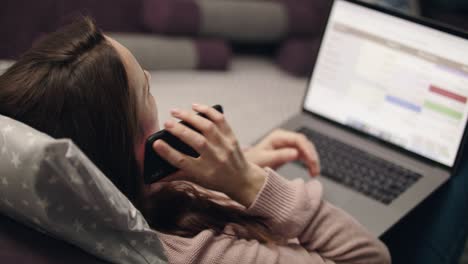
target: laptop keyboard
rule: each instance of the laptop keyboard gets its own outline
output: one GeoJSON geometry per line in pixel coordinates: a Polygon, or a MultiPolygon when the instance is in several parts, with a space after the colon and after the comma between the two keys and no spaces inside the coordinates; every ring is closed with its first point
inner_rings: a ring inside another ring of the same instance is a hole
{"type": "MultiPolygon", "coordinates": [[[[302,133],[310,139],[315,145],[320,158],[321,163],[322,175],[340,184],[344,185],[369,197],[388,205],[402,193],[420,179],[421,175],[359,149],[315,131],[305,127],[301,127],[297,132],[302,133]]],[[[302,163],[298,162],[302,166],[306,166],[302,163]]]]}

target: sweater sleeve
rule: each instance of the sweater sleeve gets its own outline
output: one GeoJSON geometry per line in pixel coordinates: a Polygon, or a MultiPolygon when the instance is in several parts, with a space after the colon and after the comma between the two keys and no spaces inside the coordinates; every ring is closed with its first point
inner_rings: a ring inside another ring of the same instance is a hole
{"type": "Polygon", "coordinates": [[[161,240],[170,263],[244,263],[248,264],[273,263],[305,263],[311,264],[320,263],[377,263],[381,264],[390,263],[390,256],[385,246],[368,232],[357,222],[343,211],[322,200],[322,187],[318,181],[312,180],[306,183],[301,180],[289,181],[283,178],[271,169],[267,169],[268,176],[263,186],[252,205],[247,209],[247,213],[264,216],[270,219],[269,224],[273,232],[290,240],[290,244],[269,246],[254,240],[247,240],[225,235],[216,235],[210,230],[205,230],[192,238],[186,238],[159,233],[161,240]],[[292,242],[293,238],[300,242],[292,242]]]}
{"type": "Polygon", "coordinates": [[[325,259],[333,262],[354,263],[390,263],[390,256],[386,247],[376,238],[371,235],[365,228],[349,215],[342,210],[322,200],[322,186],[320,182],[313,179],[306,183],[301,179],[289,181],[280,176],[272,170],[267,168],[268,178],[252,205],[248,209],[248,213],[264,216],[270,219],[269,224],[273,232],[286,238],[298,238],[300,245],[310,252],[315,252],[325,259]]]}

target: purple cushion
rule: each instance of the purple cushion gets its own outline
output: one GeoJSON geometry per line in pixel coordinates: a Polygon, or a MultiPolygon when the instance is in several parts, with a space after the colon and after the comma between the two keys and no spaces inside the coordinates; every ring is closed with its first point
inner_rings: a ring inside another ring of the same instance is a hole
{"type": "Polygon", "coordinates": [[[284,42],[280,48],[277,55],[277,62],[282,69],[297,76],[309,76],[315,64],[320,43],[320,39],[319,37],[315,39],[291,39],[284,42]]]}
{"type": "Polygon", "coordinates": [[[288,14],[288,18],[289,28],[288,36],[293,37],[307,37],[314,36],[320,33],[320,31],[326,24],[328,16],[329,11],[331,7],[330,4],[334,1],[322,0],[282,0],[286,9],[288,14]]]}
{"type": "Polygon", "coordinates": [[[22,53],[29,49],[34,41],[36,39],[43,34],[54,31],[61,25],[70,22],[71,18],[75,18],[79,15],[90,15],[95,19],[99,27],[106,31],[114,31],[143,32],[143,27],[141,21],[141,8],[142,0],[82,0],[78,1],[66,0],[43,0],[39,1],[23,0],[16,0],[14,1],[8,1],[0,6],[0,36],[2,36],[0,43],[0,59],[15,59],[22,53]]]}
{"type": "Polygon", "coordinates": [[[197,69],[223,70],[227,70],[232,56],[230,47],[225,43],[225,41],[213,39],[198,39],[196,42],[196,48],[198,52],[198,62],[197,69]]]}
{"type": "Polygon", "coordinates": [[[65,263],[74,264],[79,264],[83,263],[92,264],[103,264],[107,263],[87,253],[76,247],[43,234],[37,231],[23,225],[5,216],[0,215],[0,263],[23,263],[46,264],[61,264],[65,263]]]}
{"type": "Polygon", "coordinates": [[[146,28],[155,33],[191,35],[198,32],[200,28],[201,19],[201,15],[199,7],[197,3],[192,1],[184,0],[143,0],[143,20],[146,28]]]}
{"type": "Polygon", "coordinates": [[[98,26],[105,31],[134,32],[143,32],[143,27],[141,19],[142,0],[81,0],[77,1],[67,0],[55,0],[58,7],[58,14],[56,14],[60,19],[60,25],[68,22],[69,18],[75,18],[81,15],[88,15],[95,19],[98,26]]]}
{"type": "Polygon", "coordinates": [[[55,0],[34,1],[24,0],[18,0],[16,1],[7,1],[7,4],[3,3],[0,8],[0,34],[1,38],[0,45],[0,58],[13,58],[30,48],[33,40],[40,36],[42,32],[50,31],[58,21],[54,14],[56,10],[55,0]]]}
{"type": "Polygon", "coordinates": [[[224,1],[169,0],[143,0],[143,23],[148,30],[154,33],[165,34],[199,35],[213,37],[219,37],[238,42],[244,41],[261,43],[265,42],[278,41],[287,36],[312,36],[318,33],[326,21],[330,1],[324,0],[293,0],[271,1],[256,0],[252,1],[238,1],[234,0],[224,1]],[[265,20],[280,28],[273,31],[265,28],[265,20]],[[251,28],[243,27],[247,20],[251,28]],[[275,7],[285,11],[279,13],[275,7]],[[285,28],[281,30],[283,24],[285,28]]]}

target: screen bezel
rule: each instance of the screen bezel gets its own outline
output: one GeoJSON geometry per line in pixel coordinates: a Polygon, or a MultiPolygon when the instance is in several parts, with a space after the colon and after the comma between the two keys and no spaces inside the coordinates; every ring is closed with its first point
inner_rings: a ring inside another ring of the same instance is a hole
{"type": "MultiPolygon", "coordinates": [[[[467,143],[468,137],[467,133],[468,129],[468,124],[465,124],[462,139],[459,146],[453,166],[449,166],[421,155],[406,149],[400,146],[384,140],[349,126],[344,125],[320,114],[306,109],[305,104],[307,95],[311,88],[310,85],[315,70],[315,64],[312,70],[307,83],[307,87],[304,94],[302,104],[302,111],[319,119],[339,127],[347,131],[375,142],[384,146],[400,152],[411,157],[449,171],[453,174],[458,170],[461,162],[462,151],[467,143]]],[[[464,39],[468,40],[468,32],[465,32],[448,25],[433,21],[420,17],[411,16],[396,10],[354,0],[339,0],[342,1],[347,2],[399,18],[418,24],[437,30],[460,37],[464,39]]],[[[321,50],[325,33],[328,26],[328,21],[323,27],[320,34],[321,43],[317,53],[317,57],[321,50]]],[[[334,0],[330,6],[327,18],[329,18],[337,0],[334,0]]],[[[318,57],[315,63],[316,64],[318,61],[318,57]]]]}

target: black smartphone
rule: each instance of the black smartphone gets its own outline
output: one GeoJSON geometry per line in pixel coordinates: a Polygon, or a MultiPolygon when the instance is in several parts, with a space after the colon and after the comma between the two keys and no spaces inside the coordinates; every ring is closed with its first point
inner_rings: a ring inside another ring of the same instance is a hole
{"type": "MultiPolygon", "coordinates": [[[[198,157],[200,155],[195,150],[185,143],[178,138],[173,135],[169,132],[165,130],[162,130],[155,133],[148,137],[145,144],[144,171],[144,180],[145,184],[150,184],[160,180],[165,177],[179,170],[156,153],[153,148],[153,144],[156,140],[161,139],[178,151],[187,155],[194,157],[198,157]]],[[[221,113],[223,113],[223,109],[221,105],[216,105],[212,107],[221,113]]],[[[183,121],[180,122],[180,123],[197,132],[200,132],[194,128],[190,125],[183,121]]],[[[204,114],[199,113],[200,116],[207,118],[204,114]]]]}

